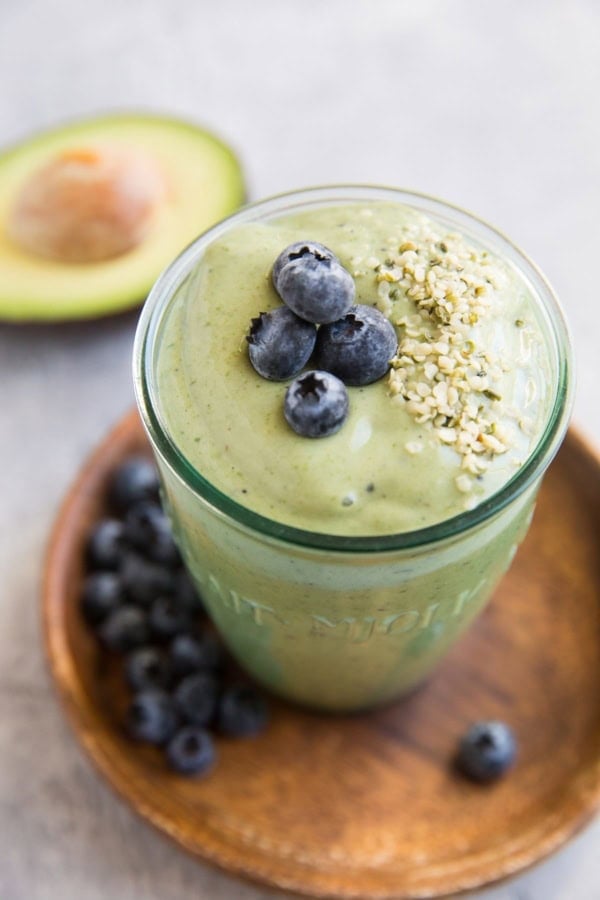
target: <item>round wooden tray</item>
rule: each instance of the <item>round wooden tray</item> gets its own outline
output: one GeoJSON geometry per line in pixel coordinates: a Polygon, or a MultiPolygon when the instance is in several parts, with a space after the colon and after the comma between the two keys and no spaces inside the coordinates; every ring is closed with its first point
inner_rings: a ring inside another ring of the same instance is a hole
{"type": "Polygon", "coordinates": [[[43,606],[45,637],[51,670],[77,737],[105,777],[139,813],[198,857],[238,874],[282,888],[323,898],[425,898],[476,888],[523,869],[557,848],[583,825],[600,803],[600,465],[593,452],[571,431],[543,486],[530,534],[489,607],[425,687],[401,703],[365,716],[334,717],[312,714],[275,701],[272,726],[258,739],[219,743],[219,766],[204,781],[183,778],[167,772],[158,751],[132,744],[120,734],[117,711],[123,705],[117,684],[105,671],[77,610],[83,570],[82,549],[89,526],[103,513],[103,490],[110,472],[128,453],[148,449],[137,415],[133,412],[117,426],[86,464],[65,501],[54,529],[47,560],[43,606]],[[475,786],[453,773],[450,763],[458,737],[471,720],[500,717],[513,725],[520,743],[518,765],[502,782],[490,787],[475,786]]]}

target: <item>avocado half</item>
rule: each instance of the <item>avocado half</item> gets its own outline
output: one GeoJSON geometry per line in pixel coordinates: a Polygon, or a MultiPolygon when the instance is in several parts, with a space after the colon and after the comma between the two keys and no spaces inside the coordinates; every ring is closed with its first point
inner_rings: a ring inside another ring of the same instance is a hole
{"type": "Polygon", "coordinates": [[[143,301],[162,269],[200,233],[235,210],[245,201],[245,190],[241,168],[232,150],[212,134],[193,124],[163,116],[138,114],[112,114],[69,124],[40,134],[0,154],[0,319],[19,321],[44,321],[98,317],[128,309],[143,301]],[[71,148],[95,142],[106,142],[143,151],[158,163],[168,184],[168,197],[158,211],[152,229],[138,245],[119,256],[98,262],[69,263],[43,258],[21,248],[7,234],[7,221],[17,195],[32,174],[59,154],[71,148]]]}

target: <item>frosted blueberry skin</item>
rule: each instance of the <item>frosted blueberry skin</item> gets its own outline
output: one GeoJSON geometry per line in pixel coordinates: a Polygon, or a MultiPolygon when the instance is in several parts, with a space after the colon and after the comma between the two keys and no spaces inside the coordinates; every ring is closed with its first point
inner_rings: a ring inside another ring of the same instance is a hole
{"type": "Polygon", "coordinates": [[[175,678],[180,679],[195,672],[208,670],[215,671],[223,667],[224,658],[222,646],[214,635],[208,632],[193,633],[189,632],[184,632],[175,636],[169,646],[169,663],[175,678]]]}
{"type": "Polygon", "coordinates": [[[250,361],[257,373],[268,380],[281,381],[295,377],[302,369],[312,354],[315,345],[317,333],[315,325],[300,318],[284,305],[269,312],[261,312],[257,318],[252,319],[250,330],[246,337],[250,361]]]}
{"type": "Polygon", "coordinates": [[[177,731],[166,746],[166,756],[170,767],[176,772],[186,775],[196,775],[206,772],[214,765],[216,758],[216,753],[213,740],[209,732],[198,726],[188,725],[177,731]]]}
{"type": "Polygon", "coordinates": [[[135,694],[128,709],[126,726],[130,736],[136,740],[146,742],[151,744],[160,745],[169,740],[175,732],[178,724],[178,718],[174,708],[172,699],[168,693],[159,689],[145,689],[135,694]]]}
{"type": "Polygon", "coordinates": [[[372,306],[356,305],[342,318],[332,323],[321,326],[318,332],[314,360],[317,367],[332,373],[342,380],[346,385],[357,386],[370,384],[385,375],[398,348],[398,340],[394,327],[384,315],[372,306]]]}
{"type": "Polygon", "coordinates": [[[517,749],[516,741],[512,731],[508,725],[500,721],[482,721],[472,725],[460,741],[456,763],[461,772],[472,780],[480,782],[490,782],[502,776],[513,764],[515,760],[517,749]]]}
{"type": "Polygon", "coordinates": [[[265,698],[250,685],[242,684],[231,686],[224,691],[220,699],[216,717],[217,727],[221,734],[233,737],[247,737],[259,734],[266,726],[268,719],[268,708],[265,698]]]}
{"type": "Polygon", "coordinates": [[[111,504],[118,514],[124,514],[131,506],[144,501],[159,502],[159,481],[158,472],[154,464],[143,457],[132,457],[120,466],[114,475],[109,488],[109,497],[111,504]]]}
{"type": "Polygon", "coordinates": [[[125,658],[124,667],[125,680],[133,692],[148,689],[165,689],[169,686],[171,673],[167,657],[156,647],[150,645],[135,649],[125,658]]]}
{"type": "Polygon", "coordinates": [[[89,536],[86,548],[86,560],[91,570],[117,570],[123,556],[125,545],[125,537],[123,523],[115,519],[107,518],[100,521],[93,529],[89,536]]]}
{"type": "Polygon", "coordinates": [[[328,248],[319,242],[311,241],[297,241],[284,249],[279,255],[275,261],[272,271],[272,278],[274,287],[279,292],[279,277],[283,268],[290,262],[297,259],[308,257],[321,261],[330,260],[336,260],[335,254],[328,248]]]}
{"type": "Polygon", "coordinates": [[[199,671],[185,676],[177,687],[173,695],[175,707],[182,718],[186,723],[205,727],[210,724],[216,711],[219,695],[219,683],[213,672],[199,671]]]}
{"type": "Polygon", "coordinates": [[[106,648],[115,652],[124,653],[144,644],[149,640],[149,628],[145,612],[136,606],[125,604],[112,611],[102,623],[99,632],[100,639],[106,648]]]}
{"type": "Polygon", "coordinates": [[[125,590],[119,577],[116,573],[108,571],[100,571],[88,575],[84,583],[81,599],[82,612],[88,624],[95,629],[100,625],[125,602],[126,598],[125,590]]]}
{"type": "Polygon", "coordinates": [[[174,541],[169,521],[160,504],[152,502],[140,502],[131,507],[126,514],[124,521],[124,535],[127,543],[151,561],[170,567],[177,567],[180,563],[180,555],[174,541]]]}
{"type": "Polygon", "coordinates": [[[311,322],[320,324],[333,322],[343,316],[351,307],[355,298],[355,283],[349,272],[336,259],[320,259],[307,255],[293,260],[286,264],[280,272],[278,280],[278,292],[284,303],[301,318],[311,322]]]}
{"type": "Polygon", "coordinates": [[[301,436],[316,438],[325,437],[335,433],[341,428],[348,414],[349,408],[349,397],[343,382],[330,373],[322,371],[309,371],[295,379],[287,389],[284,402],[284,414],[287,422],[294,431],[301,436]]]}

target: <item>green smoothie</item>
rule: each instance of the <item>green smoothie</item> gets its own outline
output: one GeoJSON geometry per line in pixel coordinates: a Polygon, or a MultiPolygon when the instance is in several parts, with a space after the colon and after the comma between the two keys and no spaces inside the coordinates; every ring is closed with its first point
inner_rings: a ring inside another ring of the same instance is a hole
{"type": "Polygon", "coordinates": [[[422,528],[462,512],[501,487],[529,455],[545,423],[552,398],[550,372],[534,298],[520,275],[498,259],[404,205],[363,204],[312,210],[274,222],[249,224],[233,230],[207,248],[189,291],[174,304],[164,325],[158,368],[158,393],[168,430],[189,461],[219,489],[262,515],[299,528],[335,534],[364,535],[388,534],[422,528]],[[350,389],[350,418],[338,433],[320,441],[299,438],[286,424],[282,410],[282,385],[260,378],[249,363],[245,338],[252,317],[281,305],[269,275],[275,258],[288,244],[301,239],[314,239],[331,248],[355,279],[358,303],[377,306],[396,326],[400,343],[390,376],[366,387],[350,389]],[[423,293],[434,302],[440,297],[435,310],[417,299],[423,293]]]}
{"type": "MultiPolygon", "coordinates": [[[[155,298],[155,324],[151,347],[140,324],[152,385],[137,387],[162,474],[166,499],[184,557],[205,598],[211,615],[235,655],[258,679],[286,697],[321,708],[340,710],[365,708],[393,698],[418,684],[481,608],[514,555],[530,521],[539,478],[560,438],[556,434],[534,478],[524,476],[555,411],[560,378],[555,336],[530,271],[494,248],[494,232],[467,236],[442,216],[438,220],[405,203],[362,197],[354,202],[306,203],[284,215],[270,208],[268,214],[235,218],[215,237],[202,240],[169,295],[155,298]],[[252,317],[282,304],[270,279],[273,262],[286,246],[298,240],[318,241],[331,249],[355,280],[356,302],[376,307],[394,324],[399,345],[386,377],[365,387],[349,387],[350,415],[338,433],[323,439],[302,438],[289,428],[283,414],[284,384],[263,380],[250,365],[245,337],[252,317]],[[517,485],[511,498],[505,494],[508,483],[517,485]]],[[[565,394],[560,425],[564,428],[565,394]]]]}

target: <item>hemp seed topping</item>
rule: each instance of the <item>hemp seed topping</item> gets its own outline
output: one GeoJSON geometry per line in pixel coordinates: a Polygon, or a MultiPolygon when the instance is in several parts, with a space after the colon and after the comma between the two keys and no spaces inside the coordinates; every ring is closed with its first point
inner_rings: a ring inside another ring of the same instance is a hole
{"type": "MultiPolygon", "coordinates": [[[[419,425],[428,426],[440,443],[458,452],[463,473],[454,482],[460,492],[468,494],[473,490],[474,480],[488,469],[493,458],[506,452],[512,443],[509,431],[500,421],[507,418],[497,381],[509,367],[481,343],[477,326],[493,312],[498,294],[507,283],[507,274],[486,252],[469,245],[461,235],[454,233],[442,234],[435,232],[427,220],[404,227],[401,239],[389,238],[385,262],[372,258],[364,261],[375,273],[378,295],[377,307],[402,331],[397,353],[391,362],[388,384],[392,398],[405,407],[419,425]]],[[[408,454],[418,452],[415,441],[404,445],[408,454]]]]}

